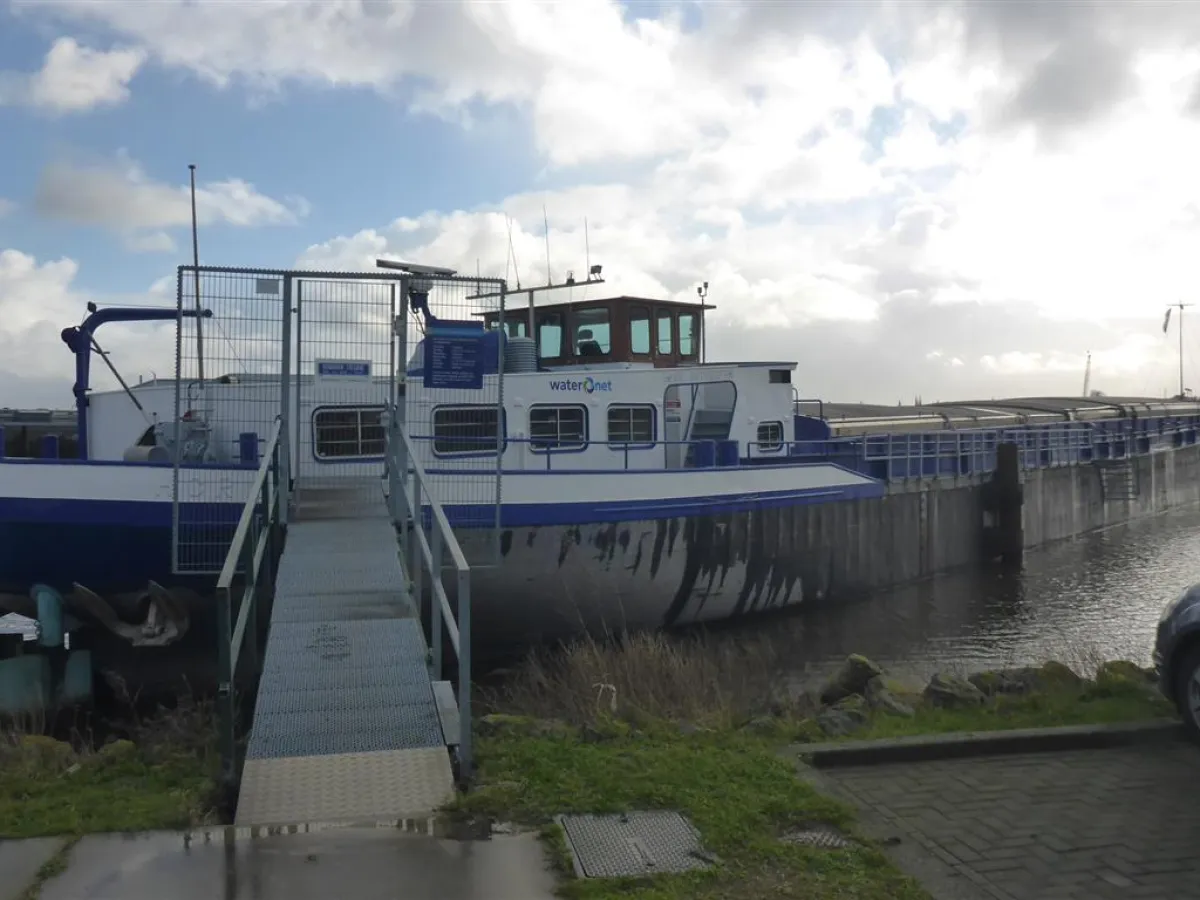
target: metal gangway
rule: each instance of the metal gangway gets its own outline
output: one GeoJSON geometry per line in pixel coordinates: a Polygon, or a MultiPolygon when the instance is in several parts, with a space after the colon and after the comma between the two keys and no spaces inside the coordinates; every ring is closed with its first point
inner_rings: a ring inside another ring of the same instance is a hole
{"type": "Polygon", "coordinates": [[[456,776],[465,780],[471,769],[470,692],[470,569],[397,416],[387,424],[386,476],[321,481],[289,478],[282,425],[277,421],[218,580],[219,707],[222,778],[237,794],[236,825],[272,826],[391,821],[427,817],[454,797],[456,776]],[[237,739],[240,686],[252,689],[257,672],[257,698],[244,751],[237,739]],[[441,676],[443,629],[458,658],[457,691],[441,676]],[[419,614],[422,585],[427,580],[431,599],[431,638],[427,643],[419,614]],[[261,663],[258,658],[260,618],[270,600],[269,630],[261,663]],[[443,582],[443,568],[456,580],[456,609],[451,608],[443,582]]]}

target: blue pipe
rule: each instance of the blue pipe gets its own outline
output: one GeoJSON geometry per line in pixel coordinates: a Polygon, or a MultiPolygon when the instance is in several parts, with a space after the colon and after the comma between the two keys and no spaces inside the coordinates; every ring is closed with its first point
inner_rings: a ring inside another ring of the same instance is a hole
{"type": "Polygon", "coordinates": [[[109,322],[162,321],[176,320],[180,316],[192,318],[211,318],[213,312],[209,309],[197,310],[191,309],[163,308],[112,307],[99,311],[93,302],[87,306],[90,314],[80,325],[63,329],[60,337],[76,356],[76,375],[73,391],[76,400],[79,459],[88,460],[87,393],[90,388],[90,362],[93,335],[100,326],[109,322]]]}
{"type": "Polygon", "coordinates": [[[64,627],[63,600],[60,594],[52,587],[40,583],[32,586],[30,590],[31,597],[36,603],[39,626],[39,642],[42,647],[55,648],[64,646],[64,627]]]}

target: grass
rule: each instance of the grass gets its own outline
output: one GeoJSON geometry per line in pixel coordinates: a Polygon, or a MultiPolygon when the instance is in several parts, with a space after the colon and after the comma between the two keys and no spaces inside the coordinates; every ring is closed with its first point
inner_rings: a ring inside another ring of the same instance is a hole
{"type": "Polygon", "coordinates": [[[879,850],[869,845],[838,851],[813,850],[780,842],[779,838],[789,829],[823,822],[853,833],[853,815],[847,807],[823,796],[796,778],[792,766],[778,757],[773,741],[744,733],[717,731],[688,736],[666,726],[637,731],[618,721],[598,719],[582,741],[574,728],[530,734],[523,720],[511,720],[478,741],[481,786],[461,801],[460,810],[541,827],[559,867],[569,871],[561,831],[547,824],[556,812],[616,812],[637,809],[676,809],[686,814],[702,833],[705,847],[722,861],[713,871],[639,879],[566,881],[564,895],[579,898],[635,897],[655,900],[775,897],[779,898],[889,900],[918,900],[927,896],[917,884],[895,870],[879,850]]]}
{"type": "MultiPolygon", "coordinates": [[[[760,645],[716,644],[643,633],[614,644],[585,640],[556,656],[534,656],[512,673],[501,688],[481,692],[485,715],[478,724],[478,788],[459,800],[458,811],[538,827],[564,877],[563,896],[599,900],[634,897],[646,900],[746,900],[763,897],[815,900],[917,900],[928,895],[856,829],[854,811],[803,782],[778,752],[788,742],[830,740],[816,723],[822,706],[814,694],[781,695],[777,661],[760,645]],[[551,821],[555,813],[609,813],[638,809],[675,809],[689,817],[720,864],[706,872],[639,879],[573,879],[563,834],[551,821]],[[840,851],[803,848],[779,840],[791,828],[828,824],[857,839],[858,846],[840,851]]],[[[1054,663],[1038,673],[1038,689],[1023,695],[1000,695],[971,708],[940,709],[921,703],[918,694],[892,683],[900,699],[913,705],[913,716],[871,711],[860,728],[841,739],[857,740],[922,734],[1075,724],[1126,722],[1172,715],[1172,710],[1143,673],[1127,664],[1089,681],[1054,663]]]]}
{"type": "Polygon", "coordinates": [[[11,838],[179,828],[215,822],[215,791],[218,762],[213,745],[216,731],[211,708],[205,703],[182,699],[176,707],[129,725],[126,737],[97,747],[78,735],[71,743],[15,727],[0,735],[0,838],[11,838]]]}

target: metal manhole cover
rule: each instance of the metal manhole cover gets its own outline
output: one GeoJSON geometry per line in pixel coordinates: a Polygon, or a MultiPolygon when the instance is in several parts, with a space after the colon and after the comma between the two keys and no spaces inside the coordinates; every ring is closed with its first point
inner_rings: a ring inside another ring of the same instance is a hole
{"type": "Polygon", "coordinates": [[[843,849],[852,846],[852,842],[833,828],[810,828],[788,832],[781,836],[782,841],[790,844],[807,846],[822,849],[843,849]]]}
{"type": "Polygon", "coordinates": [[[632,812],[612,815],[564,815],[556,818],[565,833],[578,876],[592,878],[603,878],[637,876],[656,873],[675,873],[707,868],[717,860],[703,849],[697,831],[683,816],[675,812],[632,812]]]}

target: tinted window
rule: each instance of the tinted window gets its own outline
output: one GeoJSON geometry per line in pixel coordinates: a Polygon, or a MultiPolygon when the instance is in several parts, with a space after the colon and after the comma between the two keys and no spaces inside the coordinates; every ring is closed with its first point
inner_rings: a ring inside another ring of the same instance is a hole
{"type": "Polygon", "coordinates": [[[657,352],[661,355],[672,355],[674,351],[674,341],[672,325],[673,315],[668,312],[659,312],[657,316],[657,352]]]}
{"type": "Polygon", "coordinates": [[[383,456],[385,448],[385,435],[382,423],[383,407],[363,408],[325,408],[316,410],[313,415],[313,455],[319,459],[339,459],[383,456]]]}
{"type": "Polygon", "coordinates": [[[783,426],[781,422],[766,422],[758,425],[757,430],[757,449],[761,452],[770,452],[777,451],[783,447],[783,426]]]}
{"type": "Polygon", "coordinates": [[[609,443],[630,444],[651,444],[655,441],[656,409],[651,406],[620,406],[614,405],[608,409],[608,439],[609,443]]]}
{"type": "Polygon", "coordinates": [[[538,333],[537,338],[539,350],[539,358],[544,359],[556,359],[562,356],[563,331],[561,315],[557,313],[543,313],[537,317],[538,333]]]}
{"type": "Polygon", "coordinates": [[[433,411],[434,452],[440,455],[491,453],[496,452],[499,435],[497,407],[440,407],[433,411]]]}
{"type": "Polygon", "coordinates": [[[678,318],[679,338],[679,354],[686,357],[695,355],[697,351],[696,341],[697,317],[695,313],[688,312],[680,314],[678,318]]]}
{"type": "Polygon", "coordinates": [[[651,331],[649,310],[645,307],[631,307],[629,312],[630,320],[630,352],[634,354],[649,354],[651,350],[651,331]]]}
{"type": "Polygon", "coordinates": [[[577,309],[573,311],[575,350],[577,356],[582,357],[606,355],[611,349],[610,321],[608,307],[594,307],[577,309]]]}
{"type": "Polygon", "coordinates": [[[583,406],[535,406],[530,409],[530,442],[533,450],[559,450],[583,447],[587,441],[587,411],[583,406]]]}

